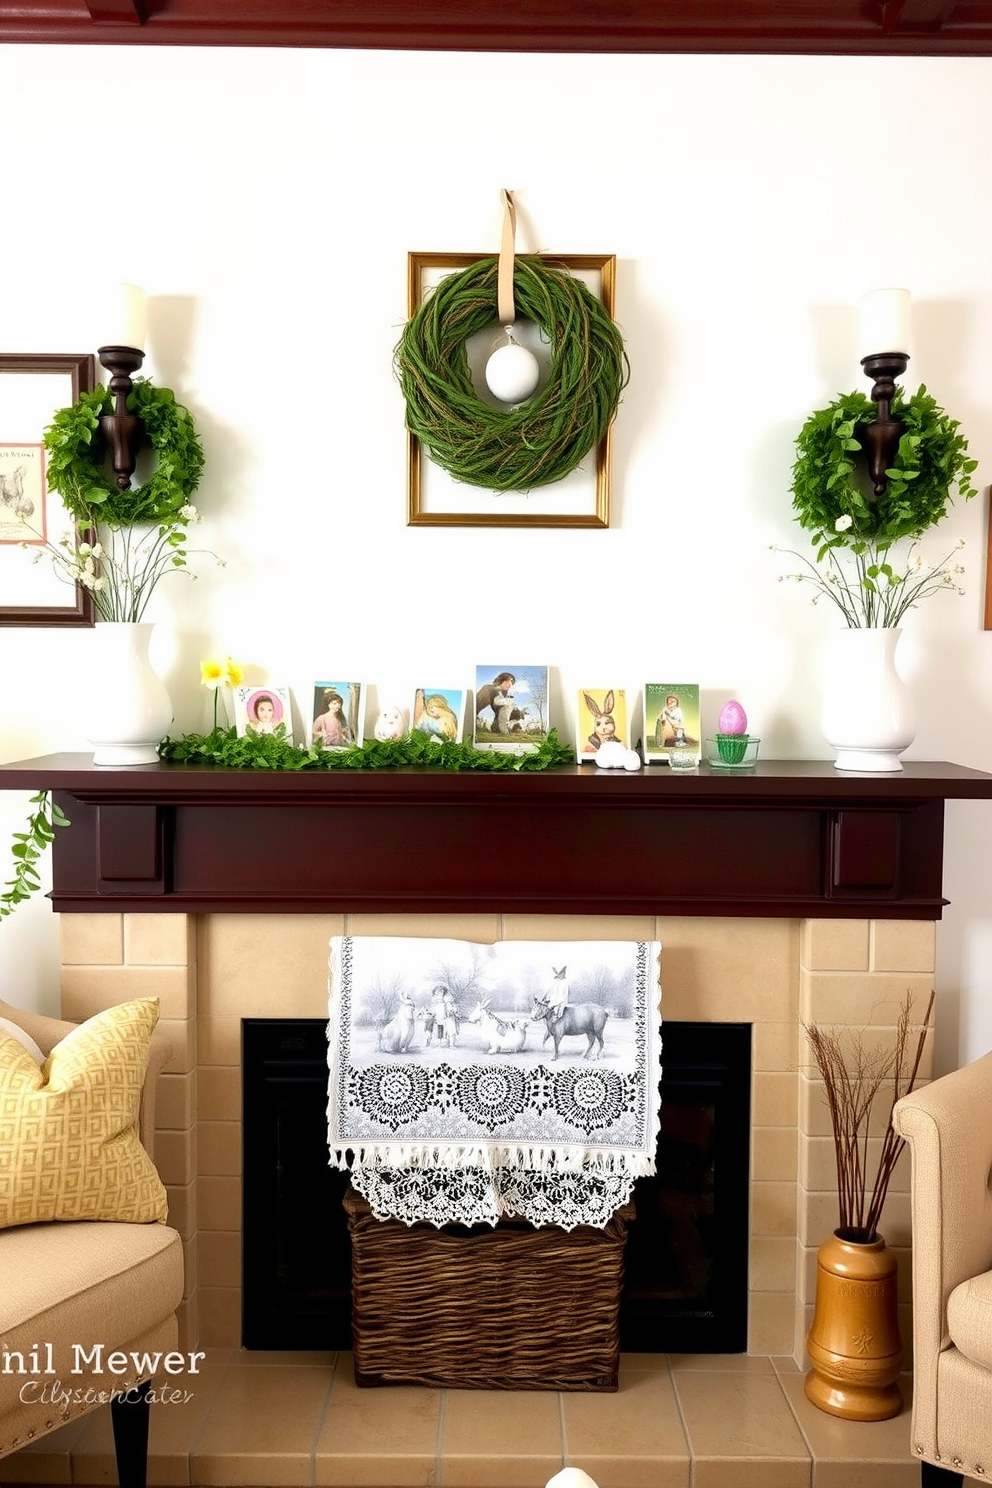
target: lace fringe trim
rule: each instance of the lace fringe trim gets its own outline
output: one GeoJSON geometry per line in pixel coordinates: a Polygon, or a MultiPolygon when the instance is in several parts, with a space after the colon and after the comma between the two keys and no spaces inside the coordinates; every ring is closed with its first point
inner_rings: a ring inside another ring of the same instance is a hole
{"type": "Polygon", "coordinates": [[[339,1147],[330,1149],[330,1166],[342,1169],[357,1168],[370,1172],[389,1170],[444,1170],[469,1169],[492,1172],[498,1169],[513,1168],[530,1172],[567,1172],[638,1177],[651,1175],[656,1171],[654,1159],[646,1154],[578,1146],[474,1144],[411,1144],[372,1142],[357,1148],[339,1147]]]}

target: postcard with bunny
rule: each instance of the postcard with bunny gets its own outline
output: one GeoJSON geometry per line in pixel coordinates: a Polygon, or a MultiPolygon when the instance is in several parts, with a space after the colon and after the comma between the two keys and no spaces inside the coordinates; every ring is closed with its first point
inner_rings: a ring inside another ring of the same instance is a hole
{"type": "Polygon", "coordinates": [[[327,749],[346,749],[362,740],[364,727],[365,689],[361,682],[328,680],[314,682],[310,741],[327,749]]]}
{"type": "Polygon", "coordinates": [[[576,706],[576,751],[579,762],[594,762],[603,743],[613,741],[620,743],[625,749],[630,747],[628,717],[625,689],[587,687],[578,689],[576,706]]]}
{"type": "Polygon", "coordinates": [[[644,692],[644,732],[643,749],[645,762],[670,763],[673,752],[690,756],[699,763],[701,739],[699,689],[698,683],[645,683],[644,692]]]}
{"type": "Polygon", "coordinates": [[[478,665],[475,674],[475,716],[473,742],[475,749],[513,753],[534,752],[547,739],[549,728],[549,670],[547,666],[517,665],[478,665]]]}
{"type": "Polygon", "coordinates": [[[234,690],[235,717],[238,736],[269,734],[275,735],[290,743],[294,742],[289,689],[284,686],[255,686],[241,685],[234,690]]]}

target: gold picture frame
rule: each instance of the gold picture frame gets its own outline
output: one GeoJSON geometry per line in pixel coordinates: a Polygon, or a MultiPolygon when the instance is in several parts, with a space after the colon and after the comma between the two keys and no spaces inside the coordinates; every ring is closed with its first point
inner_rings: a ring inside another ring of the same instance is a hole
{"type": "Polygon", "coordinates": [[[0,452],[7,451],[9,460],[0,459],[0,504],[7,519],[0,522],[0,626],[93,626],[96,616],[93,595],[80,584],[66,586],[44,551],[44,540],[57,542],[61,528],[70,526],[81,532],[56,493],[47,489],[43,432],[60,408],[73,405],[82,394],[94,391],[95,362],[91,354],[11,354],[0,354],[0,452]],[[36,564],[21,546],[24,541],[38,548],[39,560],[36,564]],[[19,520],[18,497],[32,509],[28,515],[19,520]],[[72,603],[61,602],[68,591],[72,603]]]}
{"type": "MultiPolygon", "coordinates": [[[[612,467],[612,424],[590,457],[591,468],[574,470],[563,481],[533,491],[500,493],[459,482],[431,461],[418,438],[407,431],[407,525],[412,526],[484,526],[609,529],[612,467]]],[[[426,295],[446,274],[459,271],[493,254],[410,252],[408,256],[408,316],[415,315],[426,295]]],[[[564,268],[583,280],[598,298],[611,318],[615,318],[616,256],[604,254],[553,255],[541,255],[550,266],[564,268]]],[[[470,341],[469,359],[472,366],[473,356],[470,341]]]]}

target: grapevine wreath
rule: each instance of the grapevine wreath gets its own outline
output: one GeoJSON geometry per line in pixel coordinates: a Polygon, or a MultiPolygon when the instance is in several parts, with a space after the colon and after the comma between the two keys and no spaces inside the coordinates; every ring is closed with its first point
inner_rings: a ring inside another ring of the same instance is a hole
{"type": "Polygon", "coordinates": [[[899,388],[891,404],[892,417],[904,425],[896,454],[887,470],[885,493],[873,500],[863,476],[862,435],[877,413],[877,405],[860,391],[840,396],[829,406],[810,415],[797,437],[792,487],[794,508],[800,525],[813,533],[815,542],[826,536],[837,541],[838,521],[850,517],[847,543],[868,540],[887,544],[906,537],[915,537],[944,518],[954,485],[961,500],[976,494],[970,478],[978,463],[967,455],[968,443],[959,431],[959,426],[922,386],[908,399],[899,388]]]}
{"type": "Polygon", "coordinates": [[[517,406],[494,408],[480,398],[472,385],[465,343],[474,334],[496,324],[498,258],[485,258],[442,280],[407,323],[396,352],[397,371],[407,408],[407,426],[435,462],[461,482],[502,492],[522,491],[556,482],[573,470],[607,433],[630,372],[622,337],[603,305],[580,280],[532,255],[519,255],[514,258],[513,291],[518,313],[540,327],[551,346],[551,367],[547,385],[530,400],[517,406]]]}
{"type": "Polygon", "coordinates": [[[127,398],[127,410],[139,419],[157,459],[155,470],[143,484],[120,490],[104,469],[105,443],[100,434],[99,418],[114,411],[114,397],[102,384],[79,398],[75,404],[58,412],[44,435],[47,458],[47,485],[59,494],[70,513],[87,522],[96,515],[111,528],[124,528],[135,524],[169,521],[188,503],[199,482],[205,458],[190,414],[168,389],[156,387],[148,379],[136,379],[127,398]]]}

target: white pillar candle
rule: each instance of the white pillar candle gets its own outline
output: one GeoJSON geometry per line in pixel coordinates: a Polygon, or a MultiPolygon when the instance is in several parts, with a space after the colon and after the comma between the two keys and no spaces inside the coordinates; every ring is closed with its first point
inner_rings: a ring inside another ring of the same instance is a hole
{"type": "Polygon", "coordinates": [[[884,353],[909,353],[910,291],[900,288],[887,288],[868,293],[862,299],[860,325],[861,358],[884,353]]]}
{"type": "Polygon", "coordinates": [[[146,319],[146,296],[142,289],[132,284],[119,283],[109,287],[103,298],[97,330],[99,346],[125,346],[144,351],[145,345],[146,319]]]}

